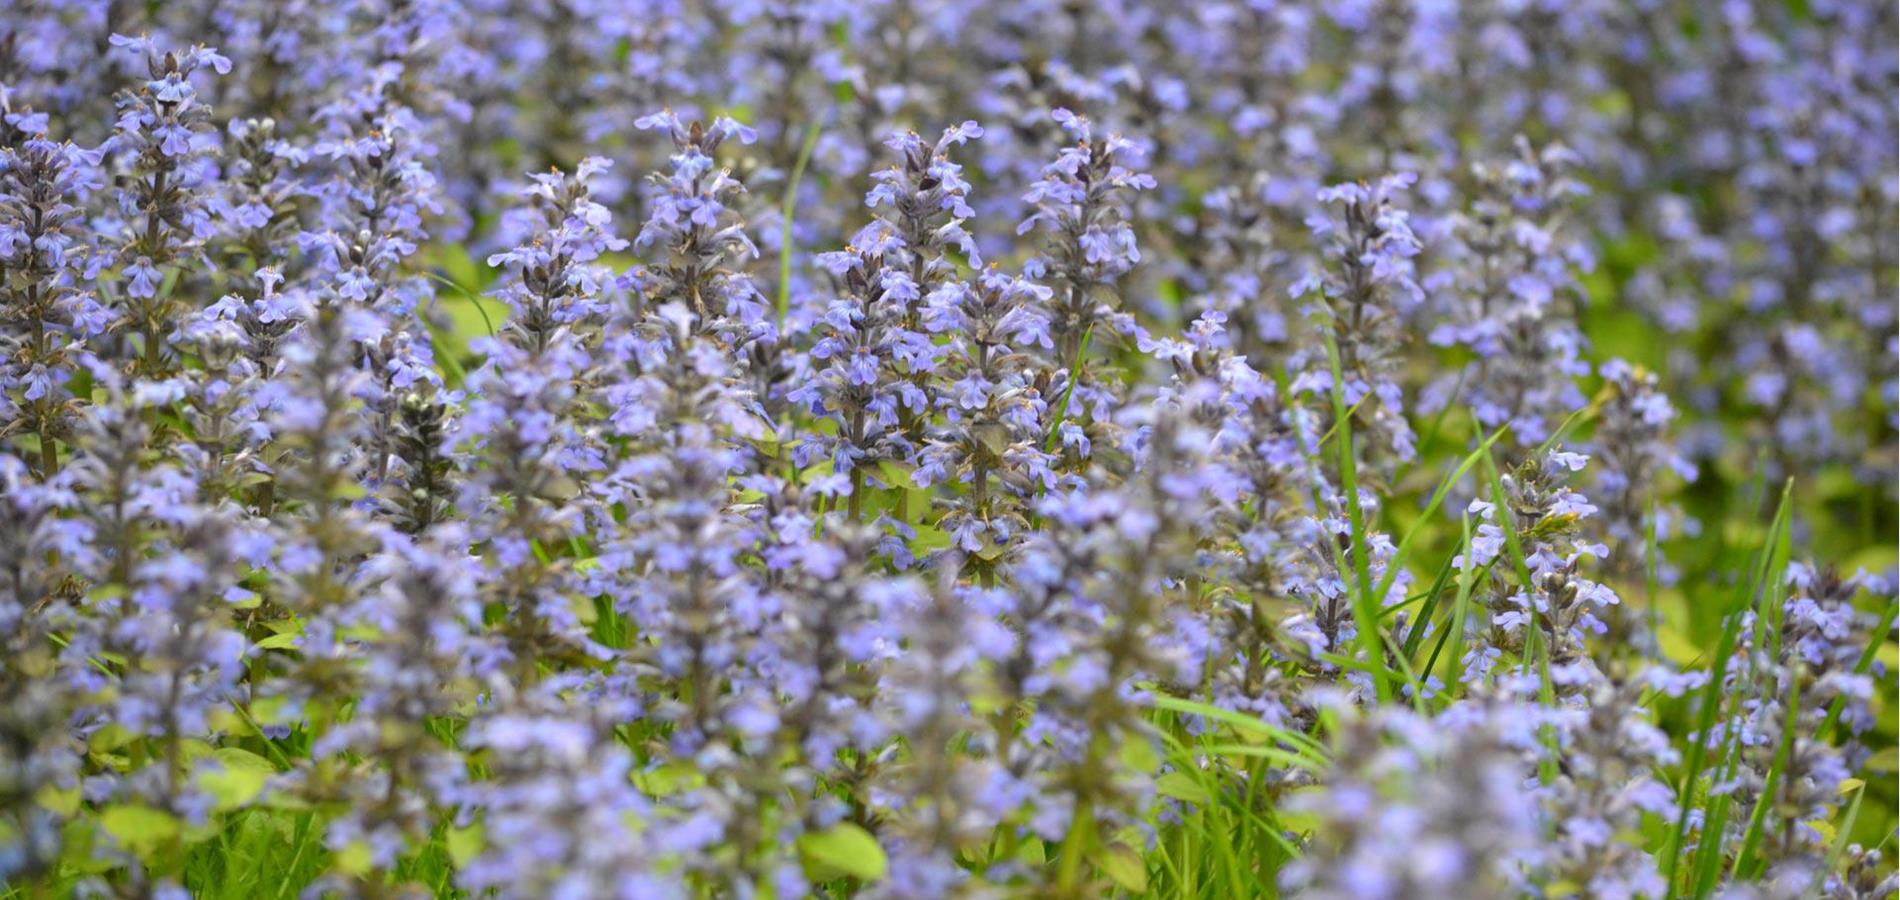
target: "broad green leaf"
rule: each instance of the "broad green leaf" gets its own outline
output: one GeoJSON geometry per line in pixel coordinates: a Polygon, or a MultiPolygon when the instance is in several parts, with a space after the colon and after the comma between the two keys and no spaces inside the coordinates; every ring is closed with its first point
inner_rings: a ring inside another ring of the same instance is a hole
{"type": "Polygon", "coordinates": [[[1144,893],[1148,886],[1148,873],[1141,856],[1125,844],[1115,843],[1102,848],[1090,856],[1093,863],[1114,883],[1125,890],[1138,895],[1144,893]]]}
{"type": "Polygon", "coordinates": [[[69,817],[75,815],[81,806],[82,796],[80,789],[77,785],[67,789],[62,789],[49,785],[41,788],[34,797],[41,807],[62,817],[69,817]]]}
{"type": "Polygon", "coordinates": [[[294,649],[301,636],[300,632],[287,632],[271,635],[256,642],[254,646],[260,650],[294,649]]]}
{"type": "Polygon", "coordinates": [[[886,855],[873,836],[855,823],[842,822],[822,832],[809,833],[798,838],[797,846],[809,874],[835,872],[865,881],[874,881],[883,877],[889,867],[886,855]]]}
{"type": "Polygon", "coordinates": [[[334,855],[333,868],[342,874],[355,876],[367,873],[373,864],[372,850],[367,843],[359,840],[352,842],[334,855]]]}
{"type": "Polygon", "coordinates": [[[1660,648],[1667,658],[1678,665],[1694,665],[1704,656],[1703,652],[1678,629],[1665,625],[1656,630],[1656,637],[1660,648]]]}
{"type": "Polygon", "coordinates": [[[179,835],[180,824],[177,819],[165,811],[142,805],[119,804],[104,808],[98,817],[101,828],[127,849],[142,856],[160,844],[179,835]]]}
{"type": "Polygon", "coordinates": [[[447,853],[454,864],[459,867],[465,865],[485,848],[485,835],[482,825],[478,823],[465,828],[451,828],[447,830],[444,841],[447,853]]]}
{"type": "Polygon", "coordinates": [[[1140,772],[1153,772],[1159,769],[1162,759],[1154,742],[1141,735],[1136,735],[1122,744],[1117,754],[1118,759],[1132,770],[1140,772]]]}
{"type": "Polygon", "coordinates": [[[1900,770],[1900,748],[1889,746],[1873,753],[1864,764],[1869,771],[1892,773],[1900,770]]]}
{"type": "Polygon", "coordinates": [[[1017,852],[1017,859],[1032,867],[1041,867],[1047,864],[1047,850],[1043,842],[1039,839],[1033,837],[1023,841],[1017,852]]]}
{"type": "Polygon", "coordinates": [[[135,733],[124,727],[115,723],[108,723],[93,733],[88,741],[88,748],[95,752],[103,752],[117,749],[125,745],[137,737],[135,733]]]}
{"type": "Polygon", "coordinates": [[[648,771],[637,773],[633,779],[636,787],[649,796],[656,797],[668,796],[703,783],[703,776],[689,765],[667,764],[648,771]]]}
{"type": "Polygon", "coordinates": [[[199,773],[198,785],[215,799],[218,810],[228,810],[245,805],[257,797],[277,770],[270,762],[257,754],[240,748],[228,747],[218,749],[211,754],[211,764],[199,773]]]}
{"type": "Polygon", "coordinates": [[[1205,786],[1187,773],[1176,771],[1162,775],[1156,782],[1156,790],[1161,795],[1197,805],[1203,805],[1209,802],[1211,797],[1205,786]]]}

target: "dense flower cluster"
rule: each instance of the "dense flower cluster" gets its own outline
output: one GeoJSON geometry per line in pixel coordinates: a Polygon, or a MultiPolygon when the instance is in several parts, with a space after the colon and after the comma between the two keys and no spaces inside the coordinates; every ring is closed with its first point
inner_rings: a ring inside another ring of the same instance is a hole
{"type": "Polygon", "coordinates": [[[109,896],[732,896],[1893,897],[1895,521],[1900,59],[1893,8],[1872,2],[868,2],[60,1],[12,3],[0,21],[0,891],[109,896]]]}

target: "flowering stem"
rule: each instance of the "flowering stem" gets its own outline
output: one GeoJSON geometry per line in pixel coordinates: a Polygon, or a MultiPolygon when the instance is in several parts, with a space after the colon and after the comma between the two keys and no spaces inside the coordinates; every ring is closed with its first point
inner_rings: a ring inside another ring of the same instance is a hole
{"type": "Polygon", "coordinates": [[[1082,855],[1088,832],[1085,823],[1093,816],[1089,799],[1085,796],[1077,801],[1069,829],[1059,851],[1060,860],[1054,894],[1060,897],[1071,897],[1080,896],[1078,880],[1082,855]]]}
{"type": "Polygon", "coordinates": [[[60,465],[56,441],[43,429],[39,435],[41,472],[43,480],[50,480],[58,471],[60,465]]]}
{"type": "Polygon", "coordinates": [[[848,503],[848,514],[850,519],[854,524],[862,521],[862,495],[864,487],[864,480],[861,468],[853,468],[850,478],[850,484],[851,488],[848,503]]]}
{"type": "Polygon", "coordinates": [[[156,323],[148,323],[144,331],[144,364],[148,374],[158,374],[162,357],[158,333],[158,327],[156,323]]]}
{"type": "Polygon", "coordinates": [[[792,233],[798,190],[804,173],[821,132],[821,120],[815,119],[809,127],[790,176],[781,206],[781,240],[779,254],[778,283],[776,308],[778,321],[782,324],[788,312],[790,297],[790,285],[792,262],[791,256],[793,246],[792,233]]]}

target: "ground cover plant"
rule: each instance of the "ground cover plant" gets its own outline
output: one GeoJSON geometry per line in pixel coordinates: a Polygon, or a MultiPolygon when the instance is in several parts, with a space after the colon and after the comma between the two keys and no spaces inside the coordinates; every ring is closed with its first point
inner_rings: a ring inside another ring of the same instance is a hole
{"type": "Polygon", "coordinates": [[[1898,120],[1895,9],[1872,0],[1519,0],[1515,2],[533,0],[9,0],[0,6],[0,897],[1894,897],[1898,120]]]}

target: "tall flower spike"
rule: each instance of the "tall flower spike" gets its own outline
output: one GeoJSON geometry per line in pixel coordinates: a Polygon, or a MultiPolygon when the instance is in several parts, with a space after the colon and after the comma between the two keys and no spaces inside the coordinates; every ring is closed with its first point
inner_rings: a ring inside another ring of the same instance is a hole
{"type": "Polygon", "coordinates": [[[468,745],[492,752],[492,775],[465,791],[465,808],[479,814],[485,839],[482,852],[456,872],[457,883],[472,893],[496,892],[508,896],[602,896],[628,898],[685,896],[685,890],[659,861],[662,850],[684,836],[674,829],[638,827],[656,821],[652,802],[632,785],[636,760],[614,734],[616,708],[589,709],[571,702],[537,701],[526,706],[489,710],[470,725],[468,745]]]}
{"type": "Polygon", "coordinates": [[[1241,185],[1225,185],[1209,192],[1202,199],[1197,235],[1205,246],[1193,260],[1195,269],[1184,277],[1199,285],[1197,303],[1202,315],[1215,311],[1225,316],[1225,337],[1250,365],[1264,372],[1276,365],[1291,332],[1286,306],[1272,287],[1291,281],[1292,256],[1276,228],[1283,213],[1272,204],[1284,187],[1263,172],[1241,185]]]}
{"type": "Polygon", "coordinates": [[[1504,491],[1504,508],[1488,499],[1472,500],[1469,510],[1476,525],[1469,554],[1454,558],[1453,567],[1464,573],[1490,566],[1476,601],[1489,609],[1491,619],[1482,639],[1471,647],[1464,662],[1463,679],[1476,682],[1494,678],[1494,665],[1507,653],[1517,656],[1516,667],[1533,666],[1528,656],[1533,642],[1540,642],[1557,694],[1573,695],[1603,678],[1587,651],[1586,638],[1606,631],[1605,619],[1621,601],[1609,586],[1586,577],[1587,564],[1606,561],[1609,549],[1591,538],[1585,520],[1597,514],[1597,507],[1567,485],[1572,476],[1587,465],[1587,456],[1558,449],[1528,460],[1499,479],[1504,491]],[[1508,540],[1499,521],[1506,515],[1518,538],[1530,581],[1527,585],[1502,557],[1508,540]]]}
{"type": "MultiPolygon", "coordinates": [[[[1547,818],[1556,828],[1548,865],[1557,877],[1585,886],[1600,896],[1665,896],[1668,892],[1654,856],[1639,845],[1615,839],[1617,832],[1641,827],[1646,815],[1672,821],[1679,810],[1673,790],[1665,781],[1667,768],[1679,764],[1679,754],[1668,736],[1644,712],[1641,695],[1658,679],[1596,684],[1583,697],[1585,705],[1558,718],[1559,776],[1541,792],[1547,818]]],[[[1678,696],[1688,684],[1664,684],[1662,692],[1678,696]]]]}
{"type": "Polygon", "coordinates": [[[78,787],[82,755],[67,727],[82,692],[58,673],[56,633],[77,634],[83,613],[73,584],[63,584],[64,572],[49,561],[82,546],[90,534],[81,524],[61,520],[61,505],[71,501],[62,489],[38,483],[22,458],[0,451],[0,684],[9,701],[0,707],[0,826],[9,830],[9,850],[0,854],[0,878],[21,883],[48,876],[58,864],[64,842],[62,826],[68,818],[36,800],[44,792],[78,787]]]}
{"type": "Polygon", "coordinates": [[[865,488],[885,486],[879,470],[883,462],[910,463],[919,450],[902,424],[905,418],[928,420],[932,407],[924,386],[906,376],[907,372],[927,373],[936,367],[941,348],[922,333],[906,328],[909,300],[917,290],[908,273],[893,264],[892,253],[901,252],[901,238],[874,226],[859,234],[866,244],[821,255],[821,261],[840,283],[839,293],[812,331],[817,338],[810,351],[812,369],[806,382],[788,395],[815,417],[836,423],[835,435],[814,434],[799,446],[795,458],[802,464],[821,455],[829,456],[835,476],[848,479],[845,498],[851,520],[861,517],[865,488]]]}
{"type": "Polygon", "coordinates": [[[351,302],[367,305],[390,317],[405,317],[431,295],[427,282],[402,270],[405,262],[426,238],[428,218],[442,213],[437,178],[425,163],[435,152],[414,112],[391,96],[396,73],[381,67],[371,72],[366,84],[357,87],[318,113],[327,130],[311,151],[330,168],[330,177],[315,187],[320,228],[300,235],[303,250],[337,271],[335,294],[351,302]]]}
{"type": "Polygon", "coordinates": [[[507,611],[506,638],[522,685],[534,683],[537,662],[595,652],[575,614],[576,581],[570,559],[549,557],[547,548],[566,548],[582,531],[582,482],[605,473],[606,463],[592,411],[581,399],[602,377],[593,354],[607,316],[611,274],[599,257],[628,245],[612,233],[610,212],[591,198],[589,181],[607,169],[606,161],[589,158],[570,177],[558,172],[536,175],[522,192],[530,205],[510,215],[506,228],[522,243],[489,258],[490,264],[508,267],[512,276],[496,293],[511,311],[501,337],[476,342],[488,362],[468,379],[468,412],[457,424],[457,438],[469,452],[464,464],[461,506],[471,519],[475,539],[493,548],[486,590],[507,611]]]}
{"type": "Polygon", "coordinates": [[[756,132],[728,118],[718,118],[709,126],[696,120],[688,125],[669,109],[637,119],[636,128],[666,131],[675,149],[667,172],[650,176],[656,188],[652,209],[635,242],[642,251],[657,252],[660,257],[628,274],[628,280],[640,302],[650,307],[679,302],[697,318],[700,329],[721,334],[729,341],[742,337],[764,321],[766,302],[744,268],[759,252],[747,233],[744,217],[733,207],[746,188],[717,162],[716,151],[730,138],[746,144],[756,140],[756,132]]]}
{"type": "Polygon", "coordinates": [[[1156,341],[1155,353],[1173,367],[1173,381],[1156,401],[1177,404],[1210,439],[1209,475],[1225,481],[1231,505],[1218,511],[1199,549],[1200,578],[1209,586],[1205,613],[1212,643],[1205,674],[1217,703],[1277,722],[1290,721],[1304,704],[1276,662],[1281,631],[1276,600],[1308,590],[1315,583],[1307,550],[1327,533],[1311,513],[1315,425],[1311,413],[1288,401],[1279,388],[1226,345],[1221,313],[1209,310],[1194,323],[1185,339],[1156,341]]]}
{"type": "Polygon", "coordinates": [[[149,76],[139,87],[126,89],[116,97],[117,117],[114,136],[104,146],[125,176],[118,201],[123,220],[117,250],[125,327],[139,334],[143,345],[136,369],[147,376],[163,376],[171,365],[166,349],[176,320],[188,301],[165,282],[180,277],[179,266],[195,258],[215,229],[208,202],[216,152],[209,107],[199,99],[191,78],[202,68],[225,74],[231,70],[230,60],[203,46],[162,53],[149,37],[130,38],[114,34],[112,44],[142,58],[149,76]]]}
{"type": "Polygon", "coordinates": [[[732,478],[747,462],[735,440],[760,436],[757,424],[731,386],[730,361],[710,336],[694,333],[695,319],[679,304],[661,310],[673,316],[669,329],[652,333],[634,347],[637,362],[649,367],[609,386],[607,397],[616,412],[609,425],[630,447],[599,487],[601,502],[626,509],[625,522],[606,539],[599,555],[617,611],[635,624],[645,639],[627,654],[634,670],[658,675],[667,684],[688,686],[685,696],[656,697],[653,716],[675,724],[674,742],[691,752],[722,731],[728,702],[721,692],[728,668],[747,655],[748,641],[767,611],[750,572],[738,563],[755,540],[746,521],[729,512],[732,478]]]}
{"type": "MultiPolygon", "coordinates": [[[[259,455],[270,480],[260,486],[253,501],[258,512],[273,521],[275,542],[265,546],[275,618],[297,617],[304,624],[297,655],[286,677],[270,679],[265,689],[286,702],[287,712],[322,718],[329,703],[349,695],[353,671],[345,662],[353,651],[346,632],[354,600],[354,571],[361,557],[374,549],[368,517],[360,504],[364,449],[369,444],[362,397],[371,392],[370,375],[357,367],[361,345],[382,330],[382,320],[371,309],[343,298],[327,287],[298,291],[284,298],[296,326],[281,344],[281,366],[259,392],[258,401],[272,439],[259,455]]],[[[323,799],[331,786],[318,782],[310,787],[316,799],[323,799]]]]}
{"type": "Polygon", "coordinates": [[[981,137],[985,130],[973,120],[946,129],[933,145],[912,132],[893,134],[884,144],[900,158],[896,164],[873,173],[874,186],[866,197],[866,207],[883,211],[882,222],[902,239],[898,263],[907,268],[920,296],[928,294],[955,272],[955,263],[944,255],[951,248],[961,251],[971,266],[981,265],[973,239],[964,224],[976,214],[966,200],[971,187],[963,176],[963,167],[948,159],[951,148],[981,137]]]}
{"type": "Polygon", "coordinates": [[[176,379],[184,383],[183,416],[190,426],[190,440],[179,442],[177,449],[198,483],[202,502],[212,507],[237,500],[243,491],[267,477],[257,471],[256,452],[270,433],[255,399],[261,386],[258,370],[244,352],[245,334],[240,324],[218,315],[212,308],[189,315],[179,329],[177,345],[195,355],[201,365],[176,379]]]}
{"type": "Polygon", "coordinates": [[[907,616],[902,627],[908,651],[893,662],[884,710],[891,733],[905,736],[909,766],[893,767],[886,776],[897,796],[880,803],[901,826],[898,848],[893,855],[890,893],[898,897],[940,897],[952,894],[971,877],[956,861],[959,847],[988,836],[995,826],[979,796],[986,780],[995,776],[993,760],[958,753],[955,744],[959,733],[980,734],[981,722],[969,712],[965,698],[978,688],[977,668],[1015,640],[1001,623],[989,617],[971,589],[956,586],[957,561],[953,555],[942,561],[929,600],[907,616]]]}
{"type": "Polygon", "coordinates": [[[408,269],[408,262],[428,235],[428,220],[443,213],[439,181],[429,165],[437,149],[427,141],[427,126],[400,99],[402,67],[391,63],[373,67],[341,97],[318,112],[327,129],[313,152],[331,167],[330,178],[313,189],[318,199],[318,227],[299,236],[303,251],[330,277],[314,281],[320,305],[343,304],[363,307],[372,312],[356,335],[357,366],[369,374],[362,399],[369,411],[368,451],[362,455],[360,477],[375,490],[388,478],[397,416],[402,397],[421,383],[438,384],[431,337],[412,314],[434,294],[429,279],[408,269]]]}
{"type": "Polygon", "coordinates": [[[1051,325],[1057,365],[1069,365],[1085,347],[1085,334],[1099,340],[1134,333],[1133,319],[1121,310],[1118,282],[1141,260],[1130,211],[1134,193],[1155,188],[1154,178],[1131,167],[1141,162],[1137,146],[1117,133],[1098,138],[1089,119],[1058,107],[1051,115],[1076,142],[1060,151],[1022,198],[1036,210],[1016,228],[1019,235],[1039,230],[1045,233],[1044,251],[1024,272],[1034,279],[1047,275],[1061,281],[1051,325]]]}
{"type": "MultiPolygon", "coordinates": [[[[1737,758],[1731,785],[1739,808],[1751,809],[1766,802],[1761,830],[1761,856],[1767,864],[1766,881],[1780,885],[1812,884],[1831,875],[1826,868],[1830,842],[1807,822],[1830,819],[1830,808],[1843,802],[1842,784],[1864,765],[1869,752],[1861,739],[1871,727],[1875,679],[1889,677],[1881,663],[1864,672],[1858,666],[1877,617],[1857,607],[1856,600],[1866,592],[1890,609],[1896,599],[1893,578],[1861,573],[1851,578],[1804,563],[1793,563],[1783,576],[1787,593],[1778,610],[1745,611],[1737,661],[1724,673],[1723,693],[1750,698],[1738,704],[1706,735],[1691,735],[1718,749],[1735,741],[1737,758]]],[[[1726,823],[1733,841],[1748,824],[1739,820],[1726,823]]]]}
{"type": "Polygon", "coordinates": [[[950,537],[952,551],[987,583],[1007,560],[1011,550],[1030,530],[1032,498],[1058,486],[1045,448],[1047,402],[1029,381],[1029,374],[1037,365],[1034,350],[1049,347],[1048,320],[1043,309],[1049,290],[1019,277],[1008,277],[993,267],[984,270],[973,283],[949,282],[926,298],[925,323],[931,332],[949,335],[951,351],[946,357],[936,386],[943,422],[931,430],[912,476],[916,486],[950,485],[959,490],[938,500],[945,510],[937,526],[950,537]]]}
{"type": "MultiPolygon", "coordinates": [[[[1660,500],[1664,489],[1670,480],[1694,481],[1698,471],[1677,448],[1672,433],[1679,413],[1661,389],[1658,376],[1619,359],[1604,363],[1599,369],[1608,390],[1591,444],[1598,463],[1596,496],[1603,508],[1602,526],[1614,549],[1616,566],[1625,573],[1645,570],[1652,528],[1656,544],[1692,532],[1696,525],[1677,508],[1660,500]]],[[[1658,577],[1665,584],[1676,581],[1671,567],[1657,559],[1658,577]]]]}
{"type": "Polygon", "coordinates": [[[612,232],[612,213],[592,197],[591,183],[612,167],[609,161],[594,156],[582,161],[571,177],[557,170],[530,175],[530,184],[520,192],[528,205],[508,211],[503,217],[501,234],[518,242],[514,248],[488,257],[489,265],[502,267],[514,277],[497,295],[511,312],[503,328],[512,344],[525,351],[541,355],[560,345],[584,350],[610,310],[604,293],[613,286],[612,271],[600,260],[603,254],[625,250],[630,244],[612,232]]]}
{"type": "Polygon", "coordinates": [[[35,136],[18,145],[0,149],[0,272],[7,276],[0,283],[0,393],[0,439],[30,435],[38,442],[37,467],[42,478],[50,478],[59,467],[58,442],[71,440],[72,419],[81,401],[70,385],[91,342],[108,329],[112,315],[89,291],[90,273],[99,263],[91,259],[81,222],[83,198],[94,188],[100,154],[35,136]]]}
{"type": "Polygon", "coordinates": [[[227,127],[229,139],[224,160],[229,169],[224,175],[224,191],[210,202],[218,217],[222,259],[233,269],[247,264],[252,269],[282,266],[292,249],[301,205],[309,190],[296,171],[309,161],[309,151],[285,138],[274,118],[234,120],[227,127]]]}
{"type": "Polygon", "coordinates": [[[363,637],[354,654],[356,702],[350,716],[313,742],[310,755],[338,767],[358,757],[369,765],[355,766],[335,787],[343,811],[326,823],[324,840],[335,853],[362,853],[369,873],[335,873],[324,886],[347,893],[368,886],[351,884],[349,874],[378,885],[391,874],[407,851],[422,841],[445,814],[439,811],[460,801],[467,777],[462,755],[436,738],[431,724],[455,716],[472,701],[483,676],[491,674],[495,653],[480,637],[481,613],[466,533],[451,524],[417,539],[385,529],[377,534],[382,544],[361,569],[366,587],[347,614],[347,621],[363,637]]]}
{"type": "Polygon", "coordinates": [[[852,242],[858,246],[883,246],[882,271],[872,278],[881,290],[879,302],[901,308],[896,341],[898,376],[911,385],[906,392],[926,395],[923,408],[903,407],[898,413],[906,444],[920,446],[937,400],[931,393],[938,357],[924,320],[928,295],[955,277],[957,265],[947,254],[952,249],[962,252],[971,266],[981,266],[974,240],[964,225],[974,214],[966,199],[970,189],[959,165],[949,160],[950,149],[982,135],[984,130],[972,120],[946,129],[933,146],[912,132],[897,133],[884,143],[900,157],[897,164],[873,173],[874,186],[866,197],[867,207],[884,210],[878,220],[862,230],[852,242]]]}
{"type": "MultiPolygon", "coordinates": [[[[1025,780],[1037,798],[1027,824],[1044,839],[1077,851],[1081,835],[1130,824],[1152,799],[1152,773],[1126,764],[1125,746],[1153,744],[1139,682],[1169,683],[1192,671],[1203,647],[1172,639],[1178,605],[1193,603],[1194,544],[1229,498],[1226,474],[1206,456],[1207,436],[1179,410],[1163,407],[1145,428],[1138,468],[1120,485],[1090,485],[1048,494],[1036,506],[1046,525],[1027,540],[1010,569],[1005,613],[1020,630],[1014,651],[1002,656],[1002,695],[1014,703],[1027,688],[1038,697],[1020,734],[1013,730],[1015,711],[1010,709],[998,738],[1000,758],[1013,778],[1025,780]]],[[[1053,888],[1058,895],[1076,891],[1075,873],[1057,871],[1053,888]]]]}
{"type": "MultiPolygon", "coordinates": [[[[1346,183],[1321,190],[1316,198],[1323,205],[1338,208],[1336,217],[1317,213],[1307,221],[1314,239],[1323,249],[1325,269],[1311,271],[1291,288],[1292,297],[1310,299],[1306,309],[1328,330],[1337,353],[1344,403],[1372,426],[1373,443],[1391,462],[1407,461],[1415,455],[1414,438],[1395,372],[1407,314],[1423,300],[1416,277],[1414,260],[1422,246],[1411,227],[1408,214],[1395,206],[1395,195],[1417,181],[1414,175],[1403,173],[1385,176],[1375,184],[1346,183]]],[[[1320,398],[1322,407],[1329,404],[1334,381],[1326,354],[1309,350],[1295,388],[1320,398]]]]}
{"type": "Polygon", "coordinates": [[[1429,387],[1419,409],[1428,415],[1448,405],[1469,406],[1487,431],[1509,424],[1513,440],[1523,449],[1540,445],[1570,412],[1586,405],[1575,379],[1590,371],[1576,317],[1583,298],[1578,276],[1591,262],[1587,251],[1564,227],[1566,206],[1585,189],[1567,174],[1578,158],[1559,143],[1537,150],[1520,137],[1516,158],[1506,163],[1473,165],[1474,197],[1467,211],[1452,220],[1451,267],[1427,280],[1447,294],[1448,320],[1431,331],[1433,345],[1467,347],[1478,359],[1429,387]]]}
{"type": "MultiPolygon", "coordinates": [[[[73,488],[88,540],[84,553],[69,553],[74,570],[99,590],[84,603],[85,617],[64,641],[64,674],[87,697],[72,721],[79,735],[111,723],[145,744],[139,764],[109,771],[89,785],[95,798],[135,803],[163,811],[183,825],[209,822],[212,799],[197,778],[188,748],[212,733],[211,716],[230,702],[246,648],[245,640],[229,626],[234,603],[249,594],[234,585],[239,575],[239,525],[231,507],[209,510],[193,502],[197,487],[186,474],[151,450],[147,408],[163,398],[143,398],[121,391],[116,371],[96,368],[105,399],[89,407],[78,437],[81,447],[63,476],[73,488]],[[98,668],[95,661],[108,656],[126,661],[120,668],[98,668]]],[[[137,877],[147,890],[162,889],[169,878],[150,872],[137,877]]],[[[117,842],[97,848],[102,857],[129,853],[133,847],[117,842]]]]}

